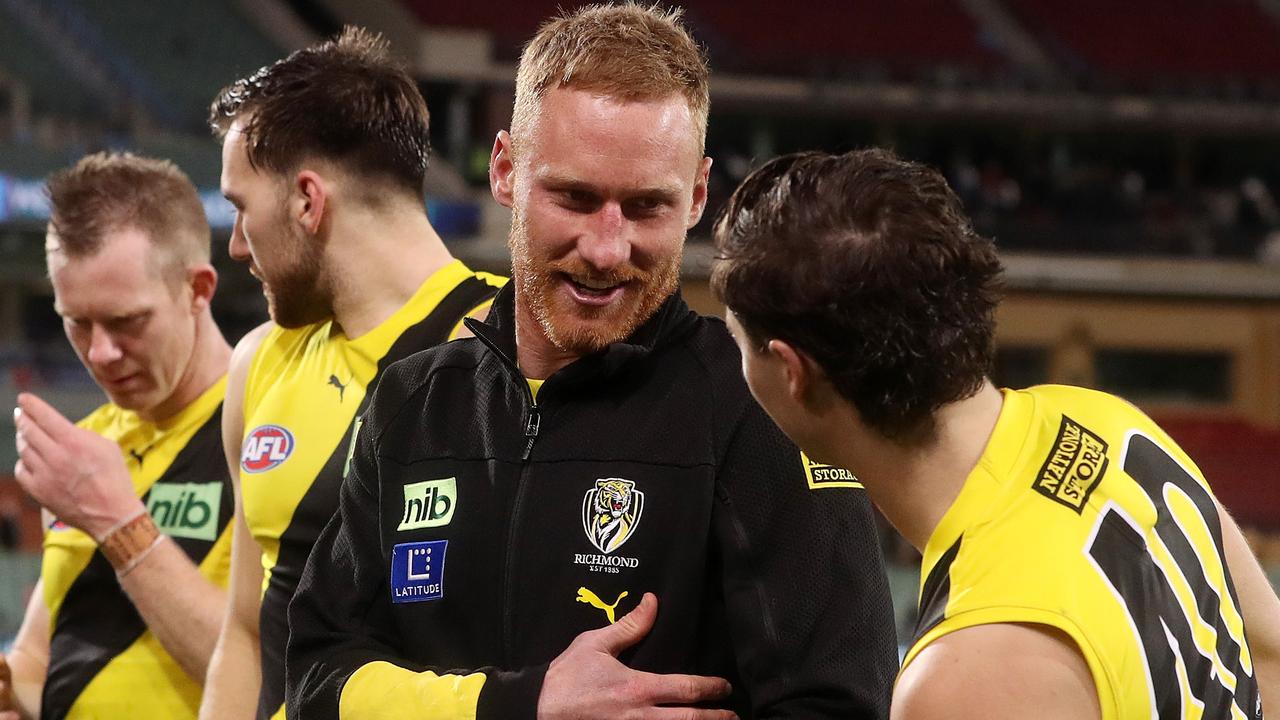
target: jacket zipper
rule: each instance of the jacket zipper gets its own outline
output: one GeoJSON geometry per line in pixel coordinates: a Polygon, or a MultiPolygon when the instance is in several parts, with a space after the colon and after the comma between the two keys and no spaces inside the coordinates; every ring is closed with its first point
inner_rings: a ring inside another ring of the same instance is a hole
{"type": "Polygon", "coordinates": [[[515,568],[514,557],[518,546],[514,540],[522,515],[530,465],[529,458],[540,427],[540,413],[531,389],[525,381],[522,385],[529,408],[529,412],[525,426],[525,444],[522,456],[522,463],[516,490],[516,495],[507,532],[507,551],[503,582],[503,605],[502,609],[504,657],[508,668],[514,664],[514,619],[512,611],[516,584],[514,580],[515,568]]]}
{"type": "Polygon", "coordinates": [[[476,328],[471,328],[474,335],[493,351],[504,364],[521,380],[520,385],[528,406],[528,415],[524,424],[524,447],[521,458],[522,462],[516,490],[516,496],[507,530],[507,550],[503,575],[503,595],[501,611],[504,664],[510,668],[514,663],[514,620],[512,612],[515,583],[513,579],[515,568],[514,558],[517,546],[514,541],[516,530],[520,523],[524,502],[530,456],[540,428],[541,416],[531,389],[516,363],[476,328]]]}

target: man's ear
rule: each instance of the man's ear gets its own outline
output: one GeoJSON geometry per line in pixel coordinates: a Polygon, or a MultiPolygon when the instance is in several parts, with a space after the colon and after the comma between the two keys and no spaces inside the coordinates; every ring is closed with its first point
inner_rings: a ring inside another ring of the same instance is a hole
{"type": "Polygon", "coordinates": [[[301,170],[296,175],[289,202],[289,211],[291,218],[298,222],[307,234],[313,236],[319,233],[324,217],[331,189],[327,182],[317,173],[311,170],[301,170]]]}
{"type": "Polygon", "coordinates": [[[217,286],[218,278],[217,272],[212,265],[206,263],[189,267],[186,272],[188,284],[192,292],[192,308],[193,314],[198,314],[209,308],[217,286]]]}
{"type": "Polygon", "coordinates": [[[514,177],[515,163],[513,155],[513,141],[507,130],[498,131],[492,150],[489,168],[489,176],[492,195],[497,202],[504,207],[511,208],[514,203],[514,177]]]}
{"type": "Polygon", "coordinates": [[[695,181],[693,193],[693,199],[687,224],[687,229],[692,229],[700,220],[705,210],[708,196],[709,173],[713,160],[709,157],[703,157],[695,181]]]}
{"type": "Polygon", "coordinates": [[[788,394],[798,403],[805,404],[815,379],[816,366],[808,356],[785,341],[778,339],[771,339],[764,350],[781,363],[787,382],[788,394]]]}

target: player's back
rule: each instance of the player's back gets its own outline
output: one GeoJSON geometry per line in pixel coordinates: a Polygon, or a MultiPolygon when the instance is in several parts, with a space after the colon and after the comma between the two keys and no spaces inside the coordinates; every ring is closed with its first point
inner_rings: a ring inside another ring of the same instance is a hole
{"type": "Polygon", "coordinates": [[[1123,400],[1099,392],[1063,386],[1038,386],[1021,391],[1004,391],[1004,408],[982,458],[926,546],[917,636],[905,659],[904,670],[925,646],[951,631],[989,623],[1031,623],[1055,626],[1073,639],[1088,662],[1105,718],[1261,718],[1260,701],[1238,601],[1227,570],[1217,505],[1203,477],[1188,457],[1148,418],[1123,400]]]}

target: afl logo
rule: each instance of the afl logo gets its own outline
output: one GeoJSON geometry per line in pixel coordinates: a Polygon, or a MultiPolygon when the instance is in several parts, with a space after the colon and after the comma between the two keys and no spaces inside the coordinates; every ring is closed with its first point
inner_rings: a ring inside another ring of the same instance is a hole
{"type": "Polygon", "coordinates": [[[278,425],[262,425],[250,431],[246,437],[242,450],[241,463],[242,470],[248,473],[261,473],[281,465],[294,451],[294,438],[290,431],[278,425]]]}

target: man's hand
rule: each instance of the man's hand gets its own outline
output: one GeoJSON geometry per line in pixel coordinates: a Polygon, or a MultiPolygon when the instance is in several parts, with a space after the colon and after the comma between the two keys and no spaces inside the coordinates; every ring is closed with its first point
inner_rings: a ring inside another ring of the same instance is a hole
{"type": "Polygon", "coordinates": [[[618,653],[642,639],[651,629],[656,618],[657,600],[653,594],[646,593],[637,607],[613,625],[580,634],[561,655],[551,662],[545,677],[537,709],[537,720],[583,720],[597,718],[613,718],[619,720],[735,720],[736,716],[732,711],[691,708],[692,704],[723,699],[731,692],[730,683],[720,678],[689,675],[662,675],[631,670],[616,659],[618,653]]]}
{"type": "Polygon", "coordinates": [[[16,704],[13,692],[11,672],[4,655],[0,652],[0,720],[21,720],[16,704]]]}
{"type": "Polygon", "coordinates": [[[18,407],[15,411],[16,441],[19,458],[14,471],[16,479],[35,500],[61,521],[87,533],[100,543],[106,533],[144,508],[135,493],[130,475],[117,444],[89,430],[77,427],[48,404],[31,394],[23,393],[18,396],[18,407]]]}

